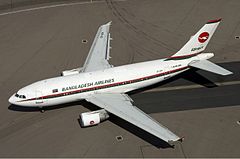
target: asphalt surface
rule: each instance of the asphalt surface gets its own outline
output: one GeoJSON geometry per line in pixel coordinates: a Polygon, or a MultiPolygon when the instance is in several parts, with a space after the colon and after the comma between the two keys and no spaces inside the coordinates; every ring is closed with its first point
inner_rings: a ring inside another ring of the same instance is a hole
{"type": "Polygon", "coordinates": [[[0,88],[1,92],[0,99],[0,157],[240,157],[240,127],[237,123],[240,118],[239,80],[240,74],[239,40],[235,37],[240,35],[239,16],[240,2],[237,0],[201,1],[183,0],[162,1],[154,0],[149,1],[137,0],[128,1],[111,1],[59,6],[29,10],[25,7],[16,8],[10,11],[23,10],[17,12],[0,16],[0,88]],[[60,75],[60,71],[82,66],[99,25],[112,21],[111,34],[113,38],[110,63],[116,66],[166,57],[171,55],[183,46],[188,39],[208,20],[222,16],[223,20],[208,46],[206,52],[214,52],[215,56],[211,60],[234,72],[232,76],[224,77],[198,70],[189,71],[166,82],[158,84],[149,88],[132,92],[131,96],[139,108],[148,113],[161,123],[180,136],[185,136],[184,143],[175,143],[174,148],[130,124],[114,116],[97,126],[88,128],[81,128],[78,122],[79,114],[88,111],[98,109],[87,102],[72,103],[48,109],[45,113],[41,113],[35,109],[26,109],[17,107],[8,103],[8,98],[20,88],[35,81],[60,75]],[[116,136],[122,136],[123,140],[117,141],[116,136]],[[81,43],[84,38],[89,43],[81,43]]]}

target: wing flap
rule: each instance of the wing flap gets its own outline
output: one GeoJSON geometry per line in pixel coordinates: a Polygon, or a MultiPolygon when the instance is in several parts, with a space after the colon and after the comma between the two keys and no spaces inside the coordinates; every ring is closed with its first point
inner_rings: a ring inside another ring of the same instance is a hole
{"type": "Polygon", "coordinates": [[[95,94],[85,100],[92,103],[119,117],[131,123],[157,137],[167,142],[177,141],[181,139],[165,127],[148,115],[146,114],[135,106],[133,106],[131,102],[132,100],[130,97],[125,94],[95,94]]]}
{"type": "Polygon", "coordinates": [[[211,62],[207,60],[201,60],[199,61],[193,62],[188,65],[194,67],[195,67],[203,70],[211,72],[222,75],[229,75],[233,73],[229,71],[211,62]]]}

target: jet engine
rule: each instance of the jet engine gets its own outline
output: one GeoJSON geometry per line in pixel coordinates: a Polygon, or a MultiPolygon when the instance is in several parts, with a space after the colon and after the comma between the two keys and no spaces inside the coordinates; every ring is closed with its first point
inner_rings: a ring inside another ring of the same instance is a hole
{"type": "Polygon", "coordinates": [[[82,127],[86,127],[96,125],[105,120],[109,118],[109,114],[105,111],[107,110],[102,109],[100,110],[89,112],[84,113],[80,114],[80,123],[82,127]]]}
{"type": "Polygon", "coordinates": [[[77,68],[70,70],[66,70],[61,72],[61,76],[66,76],[70,75],[79,74],[82,70],[84,68],[80,67],[78,68],[77,68]]]}

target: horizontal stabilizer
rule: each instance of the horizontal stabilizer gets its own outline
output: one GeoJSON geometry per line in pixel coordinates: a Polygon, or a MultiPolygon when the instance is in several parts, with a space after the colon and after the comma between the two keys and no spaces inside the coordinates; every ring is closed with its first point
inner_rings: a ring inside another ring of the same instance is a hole
{"type": "Polygon", "coordinates": [[[202,61],[198,61],[190,63],[189,66],[195,67],[203,70],[211,72],[222,75],[229,75],[233,73],[229,71],[211,62],[207,60],[200,60],[202,61]]]}

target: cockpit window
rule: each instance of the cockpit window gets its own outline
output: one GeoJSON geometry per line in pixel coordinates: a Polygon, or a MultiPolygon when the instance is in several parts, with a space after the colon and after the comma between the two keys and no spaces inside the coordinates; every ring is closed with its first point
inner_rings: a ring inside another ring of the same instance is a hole
{"type": "Polygon", "coordinates": [[[26,98],[25,95],[20,95],[19,98],[21,98],[25,99],[26,98]]]}
{"type": "Polygon", "coordinates": [[[24,99],[26,99],[26,96],[24,95],[20,95],[16,93],[15,96],[16,97],[24,99]]]}

